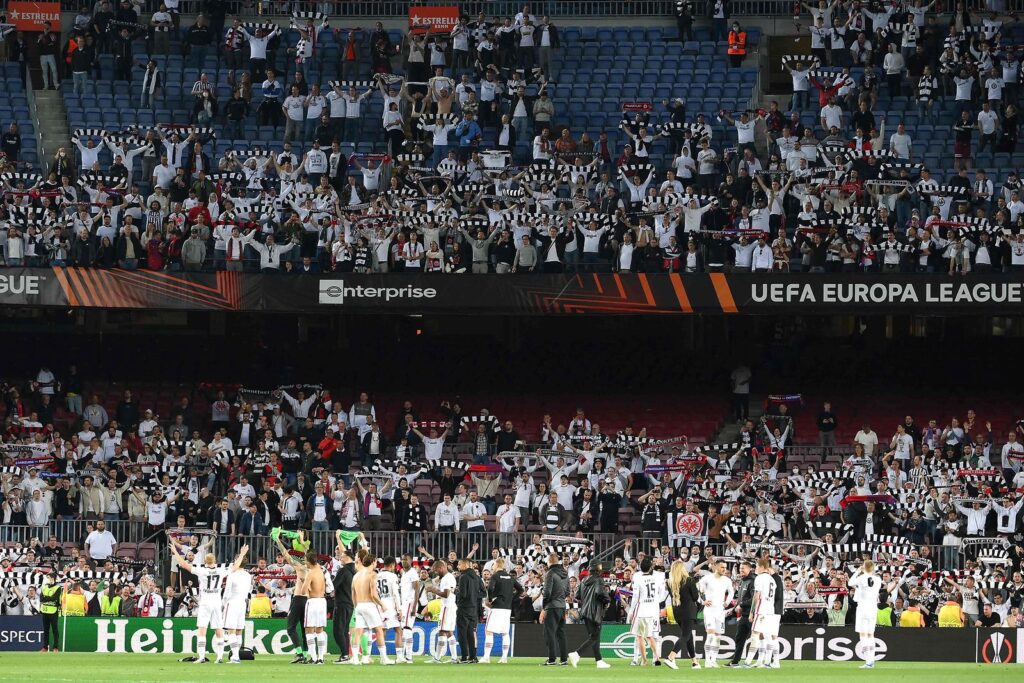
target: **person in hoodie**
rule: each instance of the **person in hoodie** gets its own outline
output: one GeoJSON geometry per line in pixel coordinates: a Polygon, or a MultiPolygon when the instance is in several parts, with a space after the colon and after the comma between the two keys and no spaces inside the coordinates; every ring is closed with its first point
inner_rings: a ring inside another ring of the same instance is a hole
{"type": "Polygon", "coordinates": [[[601,564],[593,559],[588,566],[588,574],[580,584],[577,593],[579,600],[579,613],[586,628],[588,637],[575,651],[568,654],[568,661],[575,669],[580,661],[580,652],[590,649],[596,661],[597,668],[602,669],[611,668],[609,664],[603,661],[600,649],[600,634],[602,621],[610,600],[604,581],[601,575],[601,564]]]}
{"type": "Polygon", "coordinates": [[[562,564],[559,553],[551,553],[548,558],[548,570],[544,577],[542,591],[542,608],[539,621],[545,626],[545,633],[548,655],[546,666],[566,665],[568,658],[568,653],[565,632],[565,616],[568,579],[566,570],[562,564]]]}

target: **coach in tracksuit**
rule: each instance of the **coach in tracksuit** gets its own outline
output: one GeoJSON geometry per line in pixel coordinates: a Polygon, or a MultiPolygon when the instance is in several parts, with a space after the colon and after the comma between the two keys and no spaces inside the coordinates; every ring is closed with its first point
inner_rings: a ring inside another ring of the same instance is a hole
{"type": "Polygon", "coordinates": [[[746,644],[750,637],[752,628],[751,617],[752,600],[754,591],[754,576],[751,563],[746,561],[740,564],[740,579],[736,596],[738,616],[738,629],[735,638],[735,651],[730,666],[737,666],[743,657],[746,644]]]}
{"type": "Polygon", "coordinates": [[[466,663],[474,663],[478,662],[476,637],[477,627],[482,617],[484,584],[471,563],[467,560],[461,560],[459,564],[459,575],[456,588],[456,626],[460,650],[460,661],[466,663]]]}
{"type": "Polygon", "coordinates": [[[355,564],[351,555],[347,552],[343,552],[340,557],[341,567],[333,580],[335,588],[334,598],[335,602],[332,628],[334,637],[340,648],[340,655],[335,663],[343,663],[349,661],[349,647],[350,643],[349,632],[349,626],[354,610],[354,606],[352,598],[352,582],[356,572],[355,564]]]}

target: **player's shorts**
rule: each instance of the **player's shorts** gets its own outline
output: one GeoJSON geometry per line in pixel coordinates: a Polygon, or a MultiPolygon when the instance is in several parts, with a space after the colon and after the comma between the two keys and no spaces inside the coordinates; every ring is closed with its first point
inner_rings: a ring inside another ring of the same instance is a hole
{"type": "Polygon", "coordinates": [[[215,603],[200,603],[197,612],[197,627],[219,629],[223,628],[223,606],[219,600],[215,603]]]}
{"type": "Polygon", "coordinates": [[[724,633],[725,621],[725,610],[713,609],[705,607],[704,612],[704,617],[705,629],[708,631],[714,631],[719,634],[724,633]]]}
{"type": "Polygon", "coordinates": [[[402,628],[402,623],[399,619],[399,613],[393,604],[388,604],[389,601],[385,601],[387,607],[383,612],[383,625],[385,629],[402,628]]]}
{"type": "Polygon", "coordinates": [[[630,632],[634,635],[641,637],[658,637],[660,633],[660,617],[634,617],[631,622],[630,632]]]}
{"type": "Polygon", "coordinates": [[[303,623],[303,628],[322,628],[326,626],[327,616],[327,604],[325,598],[320,597],[316,598],[308,598],[306,602],[303,623]]]}
{"type": "Polygon", "coordinates": [[[357,628],[364,629],[375,629],[383,626],[384,620],[380,609],[376,604],[372,603],[361,603],[355,606],[355,623],[357,628]]]}
{"type": "Polygon", "coordinates": [[[485,625],[485,631],[487,632],[507,635],[510,630],[510,625],[511,609],[491,609],[487,618],[485,625]]]}
{"type": "Polygon", "coordinates": [[[223,628],[230,630],[244,630],[246,618],[246,602],[243,598],[242,600],[233,600],[226,603],[223,610],[223,628]]]}
{"type": "Polygon", "coordinates": [[[403,603],[400,607],[398,618],[401,627],[407,629],[411,629],[415,627],[417,612],[417,605],[414,603],[403,603]]]}
{"type": "Polygon", "coordinates": [[[753,631],[767,637],[777,637],[781,620],[779,615],[771,614],[759,614],[756,618],[751,631],[753,631]]]}
{"type": "Polygon", "coordinates": [[[456,623],[456,610],[454,607],[442,606],[438,621],[438,630],[448,632],[454,632],[456,623]]]}
{"type": "Polygon", "coordinates": [[[865,633],[873,634],[877,625],[877,612],[863,613],[858,611],[856,615],[855,624],[855,630],[858,634],[865,633]]]}

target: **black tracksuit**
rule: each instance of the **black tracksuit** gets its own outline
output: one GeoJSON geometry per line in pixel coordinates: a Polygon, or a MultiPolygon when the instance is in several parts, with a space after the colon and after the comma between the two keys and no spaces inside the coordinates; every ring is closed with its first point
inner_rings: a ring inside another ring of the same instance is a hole
{"type": "Polygon", "coordinates": [[[732,661],[733,664],[738,664],[744,653],[745,645],[751,634],[751,627],[750,614],[754,590],[753,586],[755,576],[752,572],[740,580],[736,598],[741,614],[739,618],[738,629],[735,639],[736,646],[732,661]]]}
{"type": "Polygon", "coordinates": [[[341,656],[347,658],[349,654],[349,626],[354,609],[354,604],[352,598],[352,583],[355,573],[355,562],[350,562],[340,568],[333,580],[335,588],[335,602],[332,629],[335,640],[339,646],[341,656]]]}
{"type": "Polygon", "coordinates": [[[456,591],[456,626],[462,661],[477,660],[477,651],[476,636],[477,626],[482,616],[484,586],[482,580],[474,569],[467,569],[458,576],[456,591]]]}

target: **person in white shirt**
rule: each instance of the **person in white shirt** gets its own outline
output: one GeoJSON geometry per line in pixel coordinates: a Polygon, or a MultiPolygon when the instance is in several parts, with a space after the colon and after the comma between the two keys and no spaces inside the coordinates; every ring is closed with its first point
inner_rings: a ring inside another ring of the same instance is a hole
{"type": "Polygon", "coordinates": [[[661,640],[660,635],[660,615],[662,605],[668,596],[667,584],[663,571],[653,572],[653,562],[651,556],[646,556],[640,562],[639,571],[632,575],[632,596],[629,614],[630,632],[635,638],[635,650],[639,655],[639,664],[642,666],[647,664],[647,646],[651,648],[655,666],[660,665],[661,640]]]}
{"type": "Polygon", "coordinates": [[[865,457],[872,458],[879,443],[877,435],[866,422],[854,437],[853,441],[863,446],[865,457]]]}
{"type": "Polygon", "coordinates": [[[888,53],[884,56],[883,65],[891,97],[895,97],[902,94],[902,88],[903,72],[905,68],[905,62],[902,54],[898,51],[896,43],[893,42],[888,45],[888,53]]]}
{"type": "Polygon", "coordinates": [[[912,138],[907,134],[905,125],[902,122],[898,124],[897,131],[890,137],[889,146],[890,152],[899,159],[907,161],[912,161],[912,138]]]}
{"type": "Polygon", "coordinates": [[[434,525],[435,531],[457,532],[460,526],[461,516],[458,506],[453,503],[451,495],[447,494],[444,497],[443,502],[437,505],[434,512],[435,518],[434,525]]]}
{"type": "Polygon", "coordinates": [[[281,261],[291,250],[291,246],[285,247],[277,245],[272,234],[267,235],[265,244],[256,240],[255,237],[257,231],[254,229],[242,237],[243,243],[253,248],[260,256],[260,266],[261,272],[268,273],[275,273],[279,271],[281,267],[281,261]]]}
{"type": "MultiPolygon", "coordinates": [[[[416,616],[419,610],[419,599],[421,591],[420,573],[418,569],[412,566],[412,556],[404,553],[401,558],[399,616],[402,628],[402,641],[404,645],[404,663],[413,663],[413,629],[415,625],[416,616]]],[[[403,653],[396,650],[401,658],[403,653]]]]}
{"type": "Polygon", "coordinates": [[[305,119],[305,108],[306,98],[301,95],[298,86],[292,85],[289,94],[282,103],[282,112],[285,118],[285,123],[284,142],[291,142],[302,138],[305,119]]]}
{"type": "Polygon", "coordinates": [[[504,503],[497,508],[495,522],[497,532],[504,534],[509,534],[517,532],[520,528],[521,513],[519,508],[513,504],[513,498],[511,494],[504,495],[504,503]]]}
{"type": "Polygon", "coordinates": [[[767,558],[760,558],[757,563],[753,588],[754,592],[751,615],[751,637],[748,643],[747,655],[745,661],[748,666],[752,665],[754,656],[758,655],[760,667],[769,665],[774,655],[774,648],[778,646],[777,637],[781,615],[776,614],[775,601],[777,590],[777,583],[771,571],[771,560],[767,558]]]}
{"type": "Polygon", "coordinates": [[[820,116],[821,125],[824,130],[830,131],[833,127],[843,131],[843,112],[836,102],[835,97],[830,97],[827,104],[821,109],[820,116]]]}
{"type": "Polygon", "coordinates": [[[793,94],[791,106],[791,110],[799,112],[806,108],[808,104],[808,97],[810,85],[809,72],[800,61],[796,61],[792,67],[788,62],[784,62],[783,66],[790,73],[792,81],[793,94]]]}
{"type": "Polygon", "coordinates": [[[209,628],[214,628],[213,649],[219,664],[223,659],[224,649],[223,608],[221,588],[222,581],[229,572],[241,568],[248,546],[243,546],[231,569],[217,565],[216,557],[212,552],[206,555],[202,566],[191,564],[180,555],[177,540],[172,536],[168,536],[171,553],[183,570],[194,574],[198,582],[198,589],[200,596],[197,618],[198,638],[195,664],[206,663],[206,636],[209,628]]]}
{"type": "MultiPolygon", "coordinates": [[[[224,639],[224,645],[230,649],[230,663],[239,663],[247,612],[247,603],[253,587],[253,577],[249,572],[239,566],[231,567],[226,580],[223,594],[224,614],[223,624],[226,635],[224,639]]],[[[244,558],[249,548],[244,544],[239,553],[239,557],[244,558]]]]}
{"type": "Polygon", "coordinates": [[[855,589],[854,598],[857,605],[855,628],[860,637],[858,647],[865,661],[861,668],[873,669],[876,652],[876,645],[874,637],[875,626],[877,622],[879,594],[883,587],[881,579],[874,574],[874,562],[868,558],[854,573],[847,583],[848,587],[855,589]]]}
{"type": "Polygon", "coordinates": [[[345,113],[342,121],[343,125],[339,137],[342,142],[359,142],[361,133],[361,103],[374,92],[371,88],[359,94],[354,86],[350,86],[348,92],[341,97],[345,103],[345,113]]]}
{"type": "Polygon", "coordinates": [[[727,564],[722,560],[717,560],[713,566],[713,572],[703,576],[698,583],[697,587],[703,599],[705,628],[707,635],[704,645],[705,655],[705,668],[717,668],[716,660],[720,644],[720,638],[724,635],[725,619],[725,611],[733,599],[734,591],[732,581],[727,575],[727,564]]]}
{"type": "Polygon", "coordinates": [[[437,625],[438,635],[435,648],[431,653],[434,662],[438,664],[445,655],[446,649],[450,651],[451,661],[456,661],[457,642],[454,636],[456,621],[456,580],[454,574],[448,570],[448,564],[442,560],[436,560],[433,565],[433,570],[436,576],[435,581],[424,588],[427,594],[441,599],[442,606],[437,625]]]}
{"type": "Polygon", "coordinates": [[[424,449],[424,457],[429,461],[439,461],[443,454],[444,443],[449,431],[448,427],[439,434],[436,428],[431,428],[429,432],[429,436],[424,434],[417,428],[413,427],[412,431],[422,440],[424,449]]]}
{"type": "Polygon", "coordinates": [[[999,127],[999,116],[992,108],[989,102],[983,102],[982,106],[982,110],[978,112],[976,124],[980,134],[978,152],[983,151],[987,145],[995,150],[997,137],[996,133],[999,127]]]}
{"type": "Polygon", "coordinates": [[[774,252],[770,245],[767,244],[763,232],[758,238],[751,255],[752,260],[751,264],[753,272],[767,273],[772,271],[774,260],[774,252]]]}

